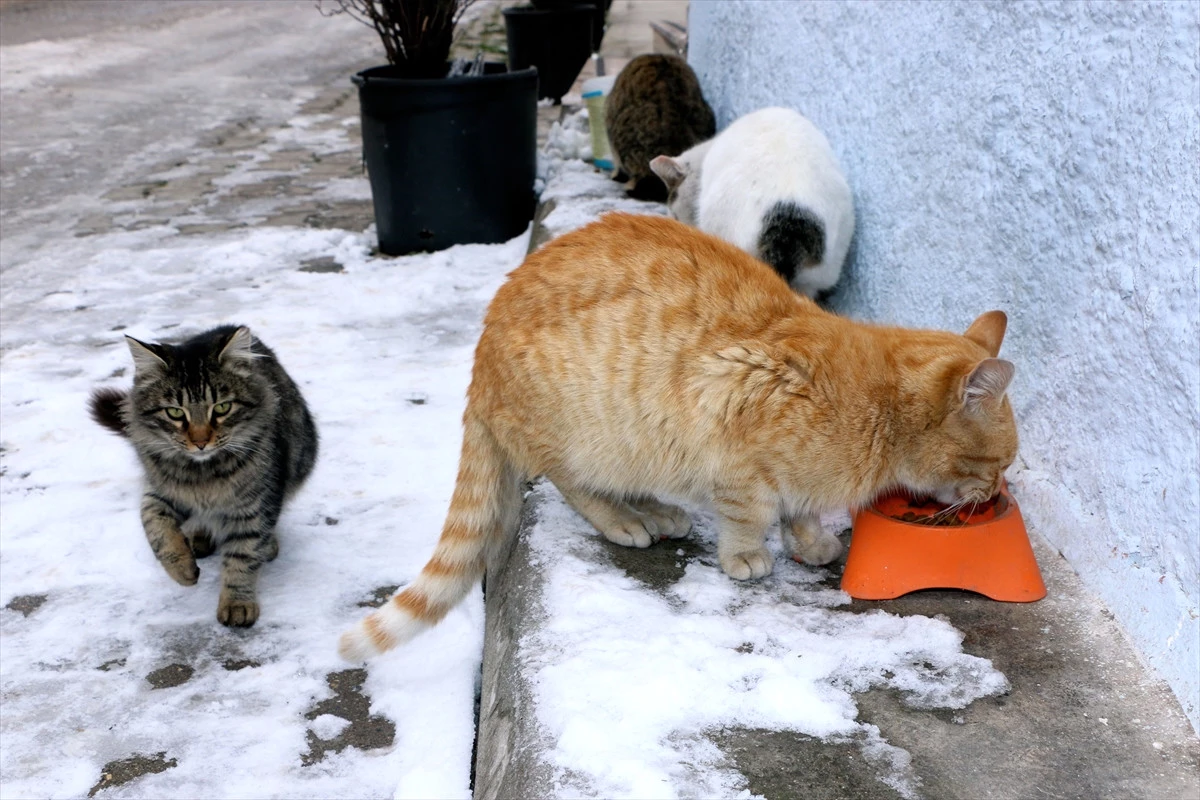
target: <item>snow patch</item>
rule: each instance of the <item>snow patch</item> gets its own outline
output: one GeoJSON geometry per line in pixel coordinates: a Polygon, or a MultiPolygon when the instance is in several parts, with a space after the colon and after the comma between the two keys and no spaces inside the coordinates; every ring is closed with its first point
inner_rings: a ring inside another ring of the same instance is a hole
{"type": "Polygon", "coordinates": [[[525,255],[527,233],[503,245],[471,245],[396,259],[372,257],[373,237],[344,231],[258,228],[209,236],[179,237],[164,228],[68,240],[6,273],[0,301],[5,309],[0,377],[0,496],[5,516],[0,537],[0,606],[21,595],[45,594],[48,600],[28,616],[0,610],[4,634],[1,774],[6,796],[81,796],[95,784],[105,763],[134,755],[163,752],[177,765],[119,787],[120,796],[468,796],[474,708],[483,628],[479,590],[416,645],[372,663],[363,691],[375,713],[396,723],[395,742],[384,750],[345,749],[308,767],[300,766],[308,729],[323,739],[336,734],[337,718],[303,716],[330,693],[325,677],[348,668],[336,655],[337,635],[367,610],[357,605],[377,588],[409,580],[427,559],[440,531],[457,468],[459,420],[484,307],[505,276],[525,255]],[[260,585],[261,619],[250,631],[228,631],[215,622],[219,564],[205,559],[197,587],[179,588],[165,574],[146,545],[138,515],[141,475],[131,448],[87,419],[86,398],[95,385],[128,386],[133,371],[123,333],[151,339],[182,337],[226,321],[247,324],[273,348],[305,394],[321,432],[321,452],[314,473],[280,519],[281,555],[263,569],[260,585]],[[179,685],[155,689],[145,676],[173,663],[193,669],[179,685]],[[342,273],[300,273],[302,261],[334,258],[342,273]],[[416,391],[428,399],[418,406],[406,399],[416,391]]]}
{"type": "Polygon", "coordinates": [[[22,93],[34,87],[56,80],[75,79],[106,68],[135,61],[149,52],[146,48],[125,43],[107,42],[101,45],[90,36],[54,41],[42,40],[3,47],[3,59],[0,63],[0,86],[3,92],[22,93]]]}
{"type": "Polygon", "coordinates": [[[1007,691],[1008,681],[988,661],[962,652],[963,635],[943,620],[920,616],[900,617],[883,612],[851,613],[837,608],[849,604],[849,596],[821,584],[827,572],[785,559],[776,540],[776,574],[759,582],[739,583],[728,578],[716,563],[716,536],[712,513],[693,509],[693,537],[704,545],[704,554],[686,565],[683,576],[663,595],[612,565],[599,534],[569,508],[551,484],[542,483],[535,491],[541,501],[528,541],[546,578],[541,604],[547,620],[522,641],[522,667],[535,693],[537,714],[553,747],[547,758],[556,769],[558,796],[659,797],[688,795],[727,796],[742,786],[743,778],[722,762],[706,732],[727,728],[789,730],[828,740],[865,736],[864,752],[888,768],[889,782],[901,793],[913,792],[908,755],[880,740],[877,730],[858,722],[854,694],[878,688],[897,690],[908,705],[919,708],[961,708],[978,699],[1007,691]],[[680,784],[685,766],[707,775],[702,786],[680,784]]]}

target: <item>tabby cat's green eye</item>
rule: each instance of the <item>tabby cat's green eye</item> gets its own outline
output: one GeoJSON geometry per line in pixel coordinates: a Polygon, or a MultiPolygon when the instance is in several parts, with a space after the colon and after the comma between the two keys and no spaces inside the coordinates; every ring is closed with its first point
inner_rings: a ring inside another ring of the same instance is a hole
{"type": "Polygon", "coordinates": [[[173,420],[180,420],[185,417],[185,413],[183,409],[178,407],[169,407],[165,409],[165,411],[168,417],[173,420]]]}
{"type": "Polygon", "coordinates": [[[219,416],[227,414],[231,409],[232,403],[228,401],[216,404],[213,408],[213,413],[219,416]]]}

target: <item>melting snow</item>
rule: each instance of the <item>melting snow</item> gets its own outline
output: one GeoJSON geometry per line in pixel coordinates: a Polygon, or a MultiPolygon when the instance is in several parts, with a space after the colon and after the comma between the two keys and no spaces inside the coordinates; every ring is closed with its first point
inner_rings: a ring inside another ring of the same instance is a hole
{"type": "Polygon", "coordinates": [[[975,699],[1007,690],[1007,681],[988,661],[961,652],[962,634],[944,621],[919,616],[901,617],[877,611],[858,615],[836,609],[849,603],[847,594],[821,585],[828,571],[795,564],[782,555],[775,535],[776,573],[765,580],[741,584],[726,577],[716,562],[716,537],[712,513],[692,508],[693,534],[705,549],[664,596],[612,565],[601,536],[567,506],[551,485],[538,487],[537,523],[529,531],[531,547],[548,579],[541,604],[547,619],[522,645],[527,680],[536,690],[538,716],[555,747],[549,758],[557,768],[559,796],[637,797],[732,796],[744,789],[744,778],[727,766],[707,733],[727,727],[788,730],[826,739],[861,738],[871,750],[894,761],[893,784],[904,794],[912,794],[914,779],[907,774],[908,755],[881,742],[876,728],[858,722],[853,694],[873,688],[895,689],[914,707],[963,708],[975,699]]]}

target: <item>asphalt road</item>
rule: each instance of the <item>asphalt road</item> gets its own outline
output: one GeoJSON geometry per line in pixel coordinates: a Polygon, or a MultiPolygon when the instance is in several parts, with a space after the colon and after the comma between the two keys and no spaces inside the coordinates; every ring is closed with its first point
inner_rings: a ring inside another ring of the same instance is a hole
{"type": "Polygon", "coordinates": [[[152,28],[172,23],[180,19],[212,11],[214,6],[229,5],[221,0],[173,0],[169,2],[144,2],[124,0],[0,0],[0,46],[20,44],[41,40],[58,40],[85,36],[118,28],[152,28]]]}
{"type": "Polygon", "coordinates": [[[284,125],[299,101],[335,85],[348,87],[351,73],[380,61],[380,44],[373,33],[348,17],[325,19],[311,0],[9,0],[0,4],[0,102],[5,110],[0,123],[0,268],[6,271],[58,237],[74,235],[81,220],[106,212],[105,192],[135,182],[151,169],[187,159],[211,143],[205,136],[241,123],[265,129],[284,125]]]}

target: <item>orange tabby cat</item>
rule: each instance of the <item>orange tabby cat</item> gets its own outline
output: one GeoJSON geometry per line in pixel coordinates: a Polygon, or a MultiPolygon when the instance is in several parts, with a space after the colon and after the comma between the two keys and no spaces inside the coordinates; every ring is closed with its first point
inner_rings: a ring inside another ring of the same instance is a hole
{"type": "Polygon", "coordinates": [[[559,488],[566,501],[611,541],[636,548],[689,533],[685,511],[656,499],[665,496],[712,501],[718,517],[718,562],[735,579],[761,578],[773,570],[765,532],[780,517],[786,548],[806,562],[823,565],[839,557],[842,545],[819,525],[820,512],[865,505],[882,491],[899,486],[949,502],[983,502],[994,495],[1017,450],[1017,436],[1006,392],[1014,367],[996,357],[1007,325],[1002,311],[983,313],[963,335],[872,326],[837,317],[793,292],[774,270],[721,240],[666,218],[613,214],[543,246],[510,275],[491,303],[476,353],[466,412],[458,478],[439,545],[415,581],[342,637],[340,653],[355,660],[389,649],[439,621],[482,576],[488,554],[518,528],[523,479],[544,474],[559,488]]]}

